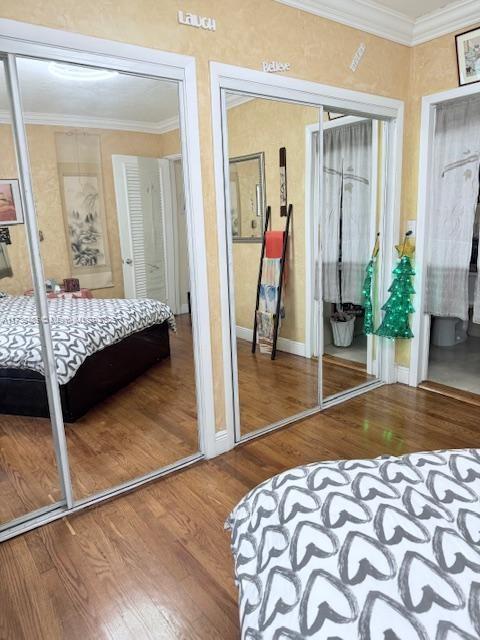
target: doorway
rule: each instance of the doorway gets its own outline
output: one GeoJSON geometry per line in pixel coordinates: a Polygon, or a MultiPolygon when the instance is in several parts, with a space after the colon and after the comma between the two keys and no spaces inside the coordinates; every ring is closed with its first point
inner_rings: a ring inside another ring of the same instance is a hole
{"type": "Polygon", "coordinates": [[[476,87],[469,86],[426,97],[423,101],[422,122],[423,137],[420,149],[420,180],[417,231],[417,255],[418,291],[415,306],[418,310],[413,327],[415,336],[412,346],[410,385],[417,385],[476,404],[480,404],[480,387],[478,383],[480,370],[480,315],[478,309],[479,164],[480,150],[480,96],[476,87]]]}

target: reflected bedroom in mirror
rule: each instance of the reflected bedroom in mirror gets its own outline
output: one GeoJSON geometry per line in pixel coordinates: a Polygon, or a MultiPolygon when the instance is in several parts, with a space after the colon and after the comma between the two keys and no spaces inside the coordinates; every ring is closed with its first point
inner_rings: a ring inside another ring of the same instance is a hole
{"type": "MultiPolygon", "coordinates": [[[[158,471],[198,453],[198,444],[189,255],[189,235],[185,199],[177,82],[63,63],[23,58],[17,61],[52,339],[75,499],[82,499],[158,471]]],[[[14,146],[10,116],[2,116],[0,170],[0,305],[2,320],[0,328],[0,432],[3,454],[0,463],[0,524],[62,499],[58,487],[36,307],[18,189],[14,146]]],[[[0,85],[0,113],[10,113],[4,76],[0,85]]]]}
{"type": "Polygon", "coordinates": [[[290,102],[227,93],[225,103],[229,176],[228,191],[230,236],[229,253],[231,257],[230,292],[231,316],[234,320],[232,336],[237,365],[236,411],[237,439],[247,438],[305,415],[378,379],[379,369],[374,331],[379,324],[378,283],[380,279],[384,192],[385,135],[383,123],[370,118],[339,114],[334,118],[316,108],[290,102]]]}
{"type": "Polygon", "coordinates": [[[305,126],[318,127],[320,109],[287,102],[226,93],[229,172],[229,192],[231,241],[229,248],[232,266],[230,286],[232,317],[236,318],[234,327],[238,377],[237,410],[237,438],[248,437],[266,428],[316,407],[319,402],[318,359],[305,351],[305,240],[307,232],[305,214],[305,126]]]}

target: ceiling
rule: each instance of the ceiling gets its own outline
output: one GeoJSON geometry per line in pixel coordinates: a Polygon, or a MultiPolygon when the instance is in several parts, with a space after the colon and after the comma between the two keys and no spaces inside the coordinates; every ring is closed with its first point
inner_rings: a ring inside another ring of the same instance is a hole
{"type": "MultiPolygon", "coordinates": [[[[146,131],[158,133],[178,127],[179,109],[178,86],[176,82],[142,77],[124,74],[117,74],[102,80],[80,80],[55,76],[49,69],[50,62],[24,58],[17,61],[20,88],[26,122],[76,126],[114,127],[122,129],[146,131]]],[[[5,76],[0,67],[0,114],[2,122],[6,120],[9,112],[9,104],[5,81],[5,76]]]]}
{"type": "Polygon", "coordinates": [[[276,0],[276,1],[359,29],[408,46],[413,46],[462,29],[480,22],[480,0],[311,0],[276,0]]]}

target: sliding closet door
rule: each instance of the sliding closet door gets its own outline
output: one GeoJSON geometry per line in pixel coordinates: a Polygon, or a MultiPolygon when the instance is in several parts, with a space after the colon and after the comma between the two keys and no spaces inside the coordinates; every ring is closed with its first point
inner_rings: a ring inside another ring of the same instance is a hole
{"type": "Polygon", "coordinates": [[[306,202],[310,195],[306,190],[306,159],[305,130],[308,125],[319,126],[320,109],[292,103],[226,93],[225,139],[229,211],[227,222],[230,265],[229,275],[233,332],[232,347],[236,380],[237,422],[237,439],[289,420],[318,406],[318,361],[309,351],[306,337],[308,320],[315,302],[312,295],[307,296],[306,278],[311,235],[306,219],[306,202]],[[292,205],[290,219],[288,215],[289,205],[292,205]]]}
{"type": "Polygon", "coordinates": [[[323,335],[322,374],[323,399],[327,400],[348,393],[353,389],[373,382],[378,378],[379,366],[377,339],[374,333],[380,322],[379,288],[381,265],[382,228],[384,157],[383,125],[375,120],[344,115],[324,122],[323,145],[322,205],[320,209],[320,235],[322,259],[322,298],[321,328],[323,335]]]}
{"type": "Polygon", "coordinates": [[[175,163],[182,161],[182,134],[179,127],[179,83],[55,61],[22,58],[17,61],[27,135],[56,364],[75,499],[82,499],[157,473],[197,455],[199,450],[189,282],[176,276],[175,272],[190,273],[185,209],[175,201],[183,191],[183,182],[176,183],[175,163]],[[174,266],[167,276],[167,253],[174,266]],[[167,185],[172,197],[165,199],[167,185]]]}
{"type": "Polygon", "coordinates": [[[12,115],[6,71],[0,60],[0,197],[0,535],[4,529],[41,513],[62,507],[66,501],[59,477],[47,395],[44,378],[46,368],[42,343],[43,317],[36,300],[26,225],[28,221],[19,179],[12,115]]]}

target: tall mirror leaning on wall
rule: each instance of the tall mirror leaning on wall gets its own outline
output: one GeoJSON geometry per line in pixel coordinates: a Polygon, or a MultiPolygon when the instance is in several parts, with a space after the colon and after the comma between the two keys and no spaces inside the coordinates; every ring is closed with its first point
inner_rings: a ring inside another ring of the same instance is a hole
{"type": "MultiPolygon", "coordinates": [[[[311,311],[306,302],[306,239],[310,234],[306,217],[306,200],[309,196],[305,192],[306,160],[305,130],[307,126],[318,128],[320,109],[282,101],[256,98],[226,92],[229,169],[229,210],[227,223],[231,230],[231,243],[229,249],[232,260],[231,288],[238,371],[238,420],[237,437],[243,437],[314,408],[319,404],[318,359],[307,347],[307,314],[311,311]]],[[[312,297],[309,304],[316,304],[312,297]]]]}
{"type": "MultiPolygon", "coordinates": [[[[178,83],[58,62],[19,58],[18,68],[52,336],[74,495],[79,500],[172,465],[198,452],[198,445],[187,221],[185,210],[178,83]]],[[[29,362],[18,360],[12,346],[8,366],[15,366],[20,382],[10,388],[14,400],[7,413],[27,416],[30,422],[45,414],[45,398],[38,396],[28,408],[18,385],[33,377],[37,385],[44,383],[42,365],[32,371],[29,362]]],[[[34,315],[31,284],[26,275],[25,254],[20,252],[15,238],[8,256],[18,286],[9,289],[10,299],[24,317],[34,315]]],[[[24,455],[35,467],[41,466],[40,430],[31,429],[23,444],[24,455]]]]}

